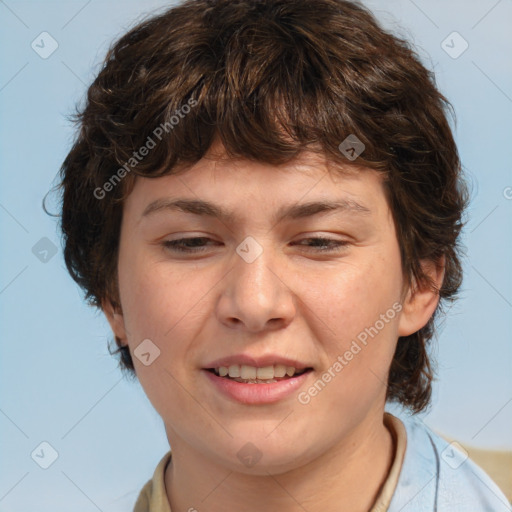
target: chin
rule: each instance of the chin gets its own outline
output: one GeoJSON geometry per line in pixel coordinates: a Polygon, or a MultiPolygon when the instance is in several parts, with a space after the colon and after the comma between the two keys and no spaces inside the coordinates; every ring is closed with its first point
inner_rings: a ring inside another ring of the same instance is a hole
{"type": "Polygon", "coordinates": [[[236,456],[234,461],[228,467],[233,471],[247,475],[262,476],[277,475],[286,473],[295,469],[296,469],[302,465],[298,460],[293,452],[286,454],[287,455],[282,454],[274,456],[263,455],[259,461],[253,465],[245,464],[245,462],[240,462],[236,456]]]}
{"type": "Polygon", "coordinates": [[[277,445],[264,436],[259,440],[255,435],[250,442],[248,437],[244,435],[244,441],[240,441],[240,438],[229,446],[223,454],[217,454],[213,456],[217,462],[222,460],[224,464],[229,470],[244,474],[264,476],[282,474],[298,468],[314,459],[316,457],[312,454],[298,453],[296,446],[303,446],[303,442],[299,439],[295,442],[285,443],[288,447],[284,450],[283,443],[278,441],[277,445]],[[229,454],[227,458],[225,456],[226,452],[229,454]]]}

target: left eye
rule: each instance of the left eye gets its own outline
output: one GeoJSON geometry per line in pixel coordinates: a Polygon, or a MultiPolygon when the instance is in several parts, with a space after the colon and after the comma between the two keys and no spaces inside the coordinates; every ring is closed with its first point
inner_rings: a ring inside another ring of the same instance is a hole
{"type": "MultiPolygon", "coordinates": [[[[162,244],[171,251],[182,252],[204,252],[207,248],[206,243],[210,241],[211,242],[218,243],[206,237],[194,237],[190,238],[184,238],[173,240],[167,240],[162,244]]],[[[314,237],[312,238],[303,239],[298,242],[294,242],[294,245],[299,245],[317,251],[326,252],[339,250],[348,243],[344,241],[322,237],[314,237]],[[307,244],[303,244],[303,242],[308,242],[307,244]]]]}
{"type": "Polygon", "coordinates": [[[322,252],[326,252],[340,250],[342,247],[347,245],[346,241],[327,238],[325,237],[316,237],[300,240],[300,242],[314,242],[305,246],[322,252]]]}

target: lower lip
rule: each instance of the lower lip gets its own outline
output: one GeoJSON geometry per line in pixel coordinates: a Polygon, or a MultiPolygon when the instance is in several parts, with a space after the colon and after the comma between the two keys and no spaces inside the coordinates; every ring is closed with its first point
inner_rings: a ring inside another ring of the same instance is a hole
{"type": "Polygon", "coordinates": [[[308,370],[300,375],[279,381],[266,384],[256,383],[252,384],[246,383],[241,383],[227,378],[221,377],[210,371],[202,369],[202,371],[218,389],[220,391],[227,396],[235,400],[244,404],[264,404],[276,402],[289,396],[298,390],[304,383],[312,371],[308,370]]]}

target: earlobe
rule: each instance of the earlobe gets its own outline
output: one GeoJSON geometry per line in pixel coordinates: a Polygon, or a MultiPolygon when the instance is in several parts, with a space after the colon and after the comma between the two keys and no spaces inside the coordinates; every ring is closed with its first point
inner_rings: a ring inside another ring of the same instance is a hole
{"type": "Polygon", "coordinates": [[[434,313],[439,301],[439,291],[443,282],[445,271],[445,258],[443,255],[438,262],[430,261],[422,261],[421,265],[424,272],[431,280],[433,287],[428,283],[419,283],[413,280],[407,291],[402,304],[402,310],[398,328],[398,333],[400,337],[411,335],[425,326],[434,313]]]}
{"type": "Polygon", "coordinates": [[[124,322],[124,317],[122,311],[120,307],[115,307],[110,300],[106,299],[102,301],[102,310],[106,317],[116,338],[119,338],[121,346],[127,345],[126,334],[126,330],[124,322]]]}

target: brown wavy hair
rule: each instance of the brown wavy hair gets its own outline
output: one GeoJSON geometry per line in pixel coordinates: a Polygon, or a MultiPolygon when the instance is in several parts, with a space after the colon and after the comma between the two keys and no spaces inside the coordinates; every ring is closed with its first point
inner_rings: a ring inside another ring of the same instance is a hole
{"type": "MultiPolygon", "coordinates": [[[[387,398],[419,412],[429,404],[433,374],[427,347],[434,334],[434,318],[446,300],[452,300],[461,284],[462,274],[458,241],[467,197],[458,153],[446,115],[454,111],[436,86],[433,73],[424,67],[410,44],[381,28],[369,10],[357,3],[345,0],[189,0],[141,22],[113,44],[74,119],[78,126],[76,139],[61,168],[62,211],[61,216],[65,262],[72,277],[82,287],[90,304],[99,307],[105,299],[120,309],[117,285],[117,257],[123,202],[132,189],[136,176],[159,177],[200,161],[217,137],[222,142],[228,155],[276,165],[286,163],[306,149],[320,152],[335,163],[352,164],[337,146],[353,133],[366,145],[356,163],[382,173],[401,248],[402,265],[407,281],[434,286],[420,266],[420,260],[438,261],[445,256],[445,278],[439,290],[440,304],[427,325],[412,335],[399,338],[389,375],[387,398]],[[155,144],[143,158],[141,148],[150,146],[148,136],[155,144]]],[[[132,355],[116,338],[121,368],[135,377],[132,355]]]]}

